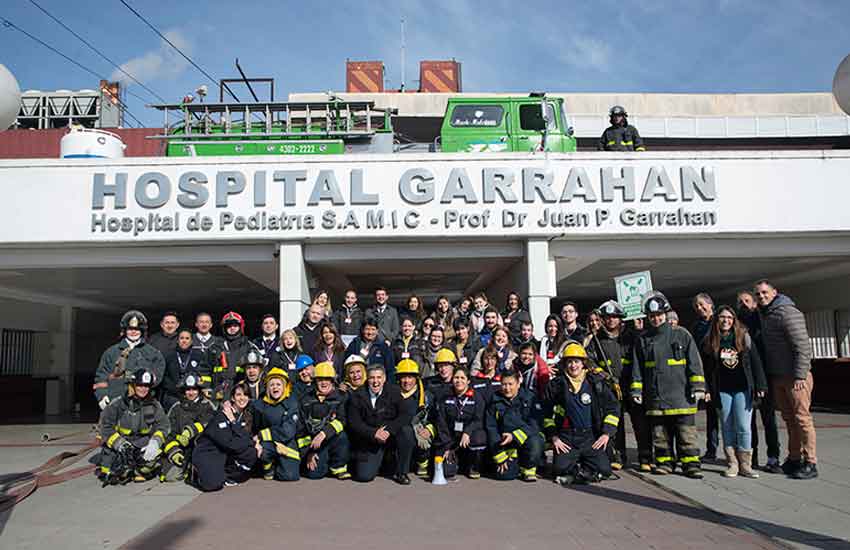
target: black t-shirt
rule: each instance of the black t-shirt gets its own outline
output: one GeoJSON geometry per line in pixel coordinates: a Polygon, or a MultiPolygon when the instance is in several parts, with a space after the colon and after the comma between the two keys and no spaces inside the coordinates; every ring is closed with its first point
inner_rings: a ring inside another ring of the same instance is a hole
{"type": "Polygon", "coordinates": [[[734,393],[747,391],[748,385],[746,375],[744,371],[742,353],[735,350],[734,343],[724,338],[721,342],[719,353],[719,360],[717,368],[717,379],[718,391],[726,393],[734,393]]]}

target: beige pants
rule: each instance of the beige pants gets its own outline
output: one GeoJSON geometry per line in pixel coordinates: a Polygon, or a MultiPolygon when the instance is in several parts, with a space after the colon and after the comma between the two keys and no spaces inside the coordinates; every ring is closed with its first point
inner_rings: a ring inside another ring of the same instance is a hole
{"type": "Polygon", "coordinates": [[[795,381],[793,377],[773,378],[772,385],[776,406],[787,426],[788,438],[788,458],[792,460],[805,460],[813,464],[817,464],[816,451],[816,433],[810,410],[813,379],[810,371],[805,379],[803,389],[795,391],[793,386],[795,381]]]}

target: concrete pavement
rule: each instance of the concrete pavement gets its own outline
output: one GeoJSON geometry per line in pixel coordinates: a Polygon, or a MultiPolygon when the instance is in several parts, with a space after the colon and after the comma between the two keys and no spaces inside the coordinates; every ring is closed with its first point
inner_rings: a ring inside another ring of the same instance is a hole
{"type": "Polygon", "coordinates": [[[440,488],[418,479],[406,488],[382,478],[366,485],[330,479],[292,483],[266,482],[256,479],[243,486],[228,488],[217,494],[205,494],[121,547],[125,550],[166,547],[183,550],[214,548],[264,548],[287,546],[345,550],[369,548],[376,549],[431,550],[441,548],[486,548],[490,550],[529,548],[643,548],[679,550],[687,548],[712,549],[772,549],[781,548],[765,536],[726,524],[724,518],[628,475],[620,480],[574,491],[543,480],[535,484],[462,479],[440,488]]]}
{"type": "MultiPolygon", "coordinates": [[[[649,480],[729,517],[735,524],[744,525],[770,535],[796,548],[833,550],[850,549],[850,415],[842,414],[815,413],[818,447],[818,479],[805,481],[789,479],[785,475],[760,472],[760,479],[724,478],[721,474],[726,466],[705,464],[705,478],[701,483],[679,476],[642,476],[649,480]]],[[[787,449],[785,427],[779,418],[782,459],[787,449]]],[[[765,462],[765,447],[761,451],[761,464],[765,462]]],[[[702,411],[699,420],[705,420],[702,411]]],[[[704,436],[700,443],[704,446],[704,436]]]]}
{"type": "MultiPolygon", "coordinates": [[[[850,453],[850,415],[815,414],[819,440],[820,479],[802,482],[764,473],[759,480],[722,478],[722,466],[706,465],[706,480],[696,481],[677,476],[655,477],[624,473],[622,479],[579,489],[564,489],[544,479],[535,484],[461,480],[439,488],[418,479],[408,488],[380,479],[370,485],[327,480],[289,484],[254,480],[245,485],[204,496],[186,485],[150,483],[103,489],[89,476],[40,490],[0,518],[0,549],[60,548],[64,550],[162,547],[174,550],[276,543],[284,536],[289,543],[327,548],[396,547],[402,543],[406,549],[489,545],[492,549],[528,547],[661,548],[777,548],[789,545],[802,548],[850,549],[850,469],[843,464],[850,453]]],[[[0,427],[0,477],[34,467],[72,443],[86,441],[88,425],[0,427]],[[44,430],[56,437],[81,432],[46,447],[38,443],[44,430]]]]}

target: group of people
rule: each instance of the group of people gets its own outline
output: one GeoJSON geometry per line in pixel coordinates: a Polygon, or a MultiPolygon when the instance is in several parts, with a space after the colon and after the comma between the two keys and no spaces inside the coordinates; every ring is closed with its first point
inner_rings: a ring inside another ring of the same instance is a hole
{"type": "Polygon", "coordinates": [[[627,323],[621,305],[610,299],[588,315],[586,327],[579,324],[578,305],[566,301],[559,314],[546,317],[542,339],[534,338],[534,326],[517,293],[510,292],[500,313],[482,292],[453,305],[441,296],[432,314],[425,314],[421,299],[412,295],[401,309],[390,305],[386,288],[376,289],[374,306],[361,311],[355,290],[346,291],[343,305],[333,310],[328,293],[320,291],[297,327],[280,332],[274,315],[263,316],[260,336],[249,341],[241,315],[229,311],[220,321],[222,336],[212,335],[212,316],[202,312],[195,317],[195,331],[182,327],[175,312],[164,314],[159,333],[147,338],[148,320],[140,311],[128,311],[121,320],[122,339],[103,353],[93,389],[101,407],[100,432],[103,442],[98,474],[105,484],[158,478],[162,481],[187,480],[206,492],[242,482],[253,476],[286,481],[332,477],[369,482],[383,471],[403,486],[410,483],[410,474],[480,477],[482,473],[497,479],[535,482],[551,448],[553,479],[563,484],[601,481],[627,464],[624,416],[628,412],[637,442],[639,470],[664,475],[679,467],[687,477],[701,478],[701,460],[711,459],[712,418],[720,418],[727,463],[725,475],[754,477],[751,420],[759,401],[768,442],[768,469],[804,479],[817,476],[813,428],[808,410],[812,385],[808,341],[801,313],[767,281],[759,281],[753,292],[741,292],[737,308],[714,307],[703,293],[693,301],[700,320],[691,332],[677,325],[667,298],[657,291],[644,298],[644,318],[627,323]],[[765,403],[775,403],[789,427],[788,459],[780,466],[775,416],[765,403]],[[705,401],[709,419],[708,451],[701,459],[695,421],[699,403],[705,401]]]}

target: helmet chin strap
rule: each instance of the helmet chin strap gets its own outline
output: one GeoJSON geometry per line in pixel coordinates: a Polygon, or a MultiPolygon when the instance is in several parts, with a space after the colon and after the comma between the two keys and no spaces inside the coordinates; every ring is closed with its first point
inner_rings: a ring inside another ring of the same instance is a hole
{"type": "Polygon", "coordinates": [[[134,347],[140,343],[142,338],[140,333],[140,335],[139,336],[135,338],[131,338],[129,335],[125,334],[125,338],[132,347],[134,347]]]}

